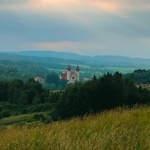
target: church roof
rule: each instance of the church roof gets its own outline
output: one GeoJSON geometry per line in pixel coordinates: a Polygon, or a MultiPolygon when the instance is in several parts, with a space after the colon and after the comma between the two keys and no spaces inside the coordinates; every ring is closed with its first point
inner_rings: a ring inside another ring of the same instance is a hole
{"type": "Polygon", "coordinates": [[[67,80],[67,70],[66,72],[61,74],[61,79],[63,79],[67,80]]]}

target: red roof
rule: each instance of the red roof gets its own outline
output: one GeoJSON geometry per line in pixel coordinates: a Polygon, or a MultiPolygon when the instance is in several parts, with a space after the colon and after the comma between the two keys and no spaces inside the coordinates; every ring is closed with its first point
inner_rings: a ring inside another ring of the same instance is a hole
{"type": "Polygon", "coordinates": [[[67,80],[67,70],[66,72],[61,74],[61,79],[63,79],[67,80]]]}

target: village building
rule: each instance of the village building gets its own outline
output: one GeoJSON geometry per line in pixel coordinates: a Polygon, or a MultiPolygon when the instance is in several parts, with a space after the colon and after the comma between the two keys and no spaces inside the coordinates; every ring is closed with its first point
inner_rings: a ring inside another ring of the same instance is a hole
{"type": "Polygon", "coordinates": [[[38,82],[42,84],[45,84],[45,79],[44,79],[40,77],[36,77],[35,76],[34,81],[38,82]]]}
{"type": "Polygon", "coordinates": [[[78,82],[80,81],[80,70],[78,64],[75,71],[72,71],[70,65],[68,65],[67,71],[63,73],[60,75],[60,79],[63,79],[68,81],[68,84],[78,82]]]}

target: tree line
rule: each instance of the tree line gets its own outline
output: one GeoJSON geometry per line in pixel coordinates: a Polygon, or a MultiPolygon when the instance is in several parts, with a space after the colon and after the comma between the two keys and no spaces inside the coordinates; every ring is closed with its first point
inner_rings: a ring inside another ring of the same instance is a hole
{"type": "Polygon", "coordinates": [[[29,113],[45,111],[50,111],[49,115],[51,116],[53,120],[65,119],[78,116],[82,116],[88,114],[100,112],[106,110],[112,109],[116,107],[128,106],[131,107],[137,104],[150,104],[150,91],[147,90],[140,87],[136,87],[135,83],[130,79],[124,76],[121,73],[117,72],[113,74],[108,73],[103,75],[103,76],[98,78],[94,76],[91,81],[88,81],[84,83],[78,82],[74,84],[68,85],[64,90],[60,91],[50,91],[42,88],[41,84],[31,79],[26,83],[21,80],[17,79],[12,81],[0,81],[0,118],[7,117],[11,115],[23,114],[24,113],[29,113]]]}
{"type": "Polygon", "coordinates": [[[142,87],[137,88],[134,82],[128,78],[124,77],[121,73],[117,72],[116,73],[112,75],[113,74],[108,73],[103,76],[99,78],[93,77],[94,78],[90,81],[83,83],[77,83],[66,88],[66,90],[62,93],[61,94],[58,102],[53,113],[53,115],[56,120],[59,119],[63,119],[78,116],[80,116],[91,113],[95,113],[103,111],[107,109],[107,110],[112,109],[116,107],[128,106],[132,107],[136,104],[150,104],[150,91],[140,88],[142,87]]]}
{"type": "Polygon", "coordinates": [[[133,71],[133,73],[129,73],[125,75],[127,77],[133,80],[135,83],[140,84],[150,84],[150,70],[140,69],[133,71]]]}

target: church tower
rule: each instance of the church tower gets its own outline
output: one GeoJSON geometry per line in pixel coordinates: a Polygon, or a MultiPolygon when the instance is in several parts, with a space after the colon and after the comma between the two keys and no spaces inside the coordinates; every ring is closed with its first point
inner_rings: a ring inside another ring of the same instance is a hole
{"type": "Polygon", "coordinates": [[[71,74],[71,69],[70,65],[68,65],[67,72],[67,79],[69,82],[71,74]]]}
{"type": "Polygon", "coordinates": [[[77,78],[78,83],[80,79],[80,73],[79,72],[80,70],[78,65],[77,64],[76,70],[77,78]]]}
{"type": "Polygon", "coordinates": [[[68,81],[68,84],[72,83],[70,84],[72,84],[76,82],[77,80],[79,83],[80,78],[79,80],[80,76],[79,71],[80,71],[79,67],[77,64],[76,70],[72,71],[70,65],[68,65],[67,71],[63,73],[60,75],[60,79],[63,79],[68,81]]]}

